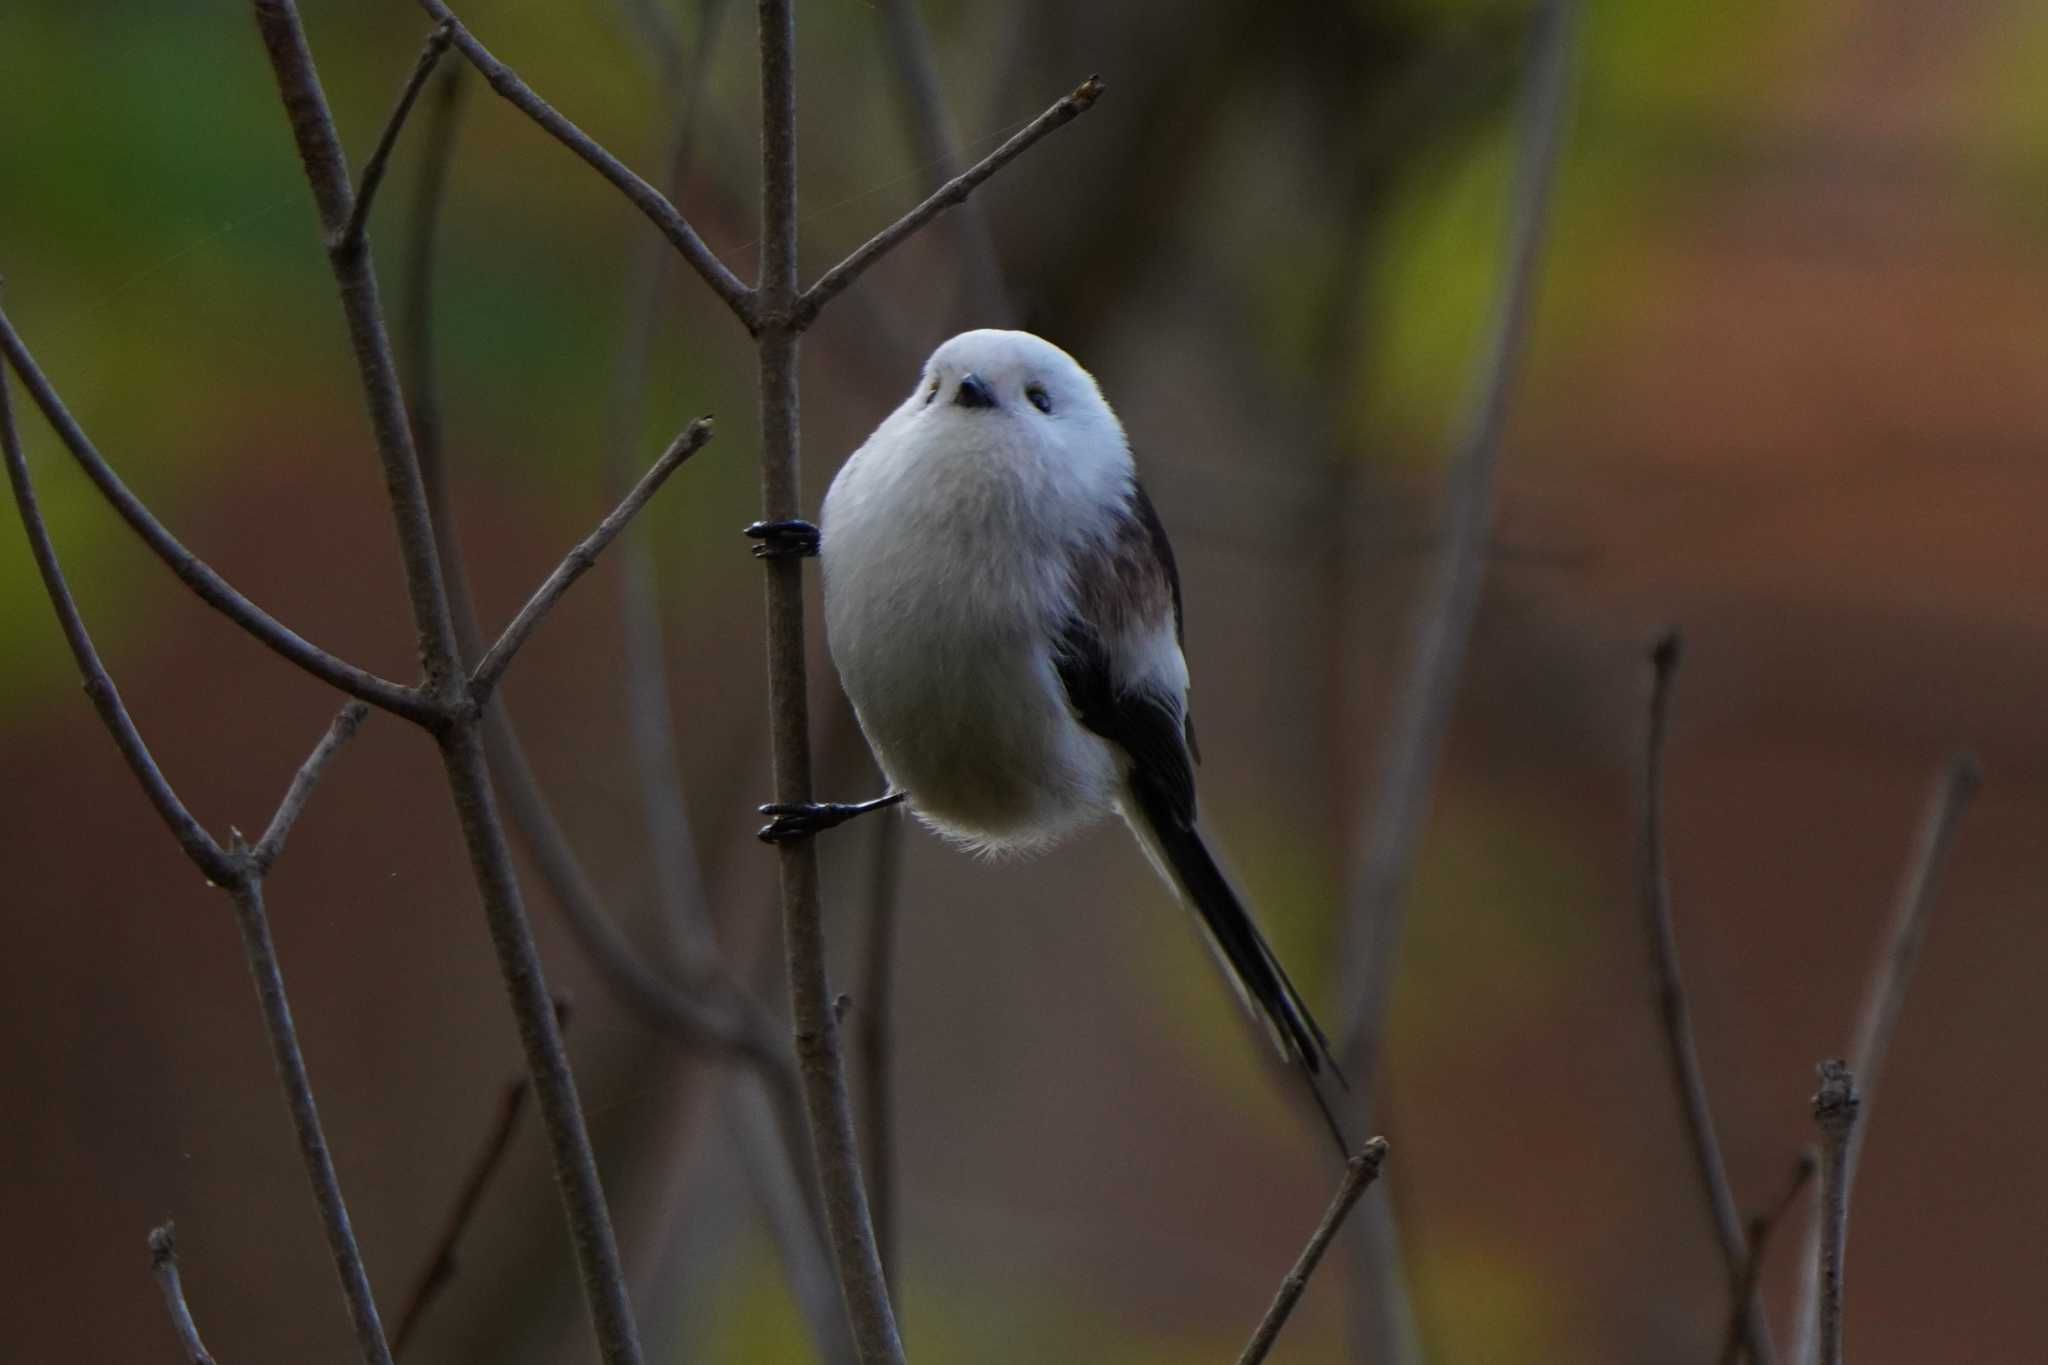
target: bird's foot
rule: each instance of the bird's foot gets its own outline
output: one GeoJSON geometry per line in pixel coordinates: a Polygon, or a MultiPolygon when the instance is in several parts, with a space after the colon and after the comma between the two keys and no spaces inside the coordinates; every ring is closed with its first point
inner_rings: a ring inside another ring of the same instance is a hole
{"type": "Polygon", "coordinates": [[[754,557],[768,559],[814,557],[819,554],[820,531],[814,524],[798,519],[755,522],[744,528],[744,534],[758,542],[750,549],[754,557]]]}
{"type": "Polygon", "coordinates": [[[892,792],[881,797],[859,803],[821,803],[815,802],[771,803],[758,806],[759,813],[775,817],[757,832],[757,837],[767,843],[781,843],[809,837],[837,826],[866,813],[902,803],[906,793],[892,792]]]}

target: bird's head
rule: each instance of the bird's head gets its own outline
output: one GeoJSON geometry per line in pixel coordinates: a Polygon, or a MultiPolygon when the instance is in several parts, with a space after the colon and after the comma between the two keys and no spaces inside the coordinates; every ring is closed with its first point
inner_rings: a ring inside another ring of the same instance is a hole
{"type": "Polygon", "coordinates": [[[1120,430],[1093,377],[1062,349],[1032,334],[1019,331],[984,329],[961,333],[941,345],[927,362],[913,406],[922,411],[946,410],[983,420],[1002,419],[1025,424],[1059,424],[1041,429],[1047,437],[1079,431],[1120,430]]]}

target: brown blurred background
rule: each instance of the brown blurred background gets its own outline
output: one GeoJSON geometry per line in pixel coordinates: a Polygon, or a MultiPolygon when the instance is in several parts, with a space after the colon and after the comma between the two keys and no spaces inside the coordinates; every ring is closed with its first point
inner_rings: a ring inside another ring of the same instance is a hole
{"type": "MultiPolygon", "coordinates": [[[[1389,1177],[1431,1362],[1703,1360],[1720,1347],[1721,1276],[1662,1065],[1629,883],[1629,794],[1649,636],[1674,621],[1690,639],[1671,752],[1671,872],[1700,1041],[1739,1198],[1761,1206],[1808,1138],[1812,1063],[1840,1051],[1920,804],[1943,754],[1968,744],[1985,765],[1871,1122],[1851,1231],[1848,1342],[1860,1363],[2039,1359],[2048,1178],[2042,1167],[2048,651],[2040,509],[2048,503],[2048,18],[2006,1],[1655,5],[1589,4],[1544,283],[1506,452],[1488,592],[1411,905],[1392,1028],[1389,1177]]],[[[1483,1],[1004,5],[924,4],[955,145],[974,157],[1092,71],[1109,95],[989,185],[980,203],[1018,320],[1081,357],[1119,406],[1183,564],[1207,813],[1302,986],[1331,1018],[1342,903],[1452,427],[1497,271],[1525,10],[1483,1]]],[[[904,1331],[923,1361],[1230,1359],[1329,1193],[1327,1150],[1128,840],[1106,828],[1033,863],[981,864],[908,834],[898,998],[904,1331]]],[[[25,2],[0,8],[0,258],[10,314],[100,448],[190,546],[307,637],[392,677],[412,671],[399,567],[307,195],[244,7],[25,2]]],[[[0,532],[0,860],[9,949],[0,956],[0,1199],[9,1355],[24,1361],[170,1358],[143,1235],[174,1215],[200,1325],[221,1360],[342,1359],[350,1344],[226,906],[179,857],[92,718],[18,534],[0,532]]],[[[412,1282],[518,1054],[440,778],[425,741],[378,716],[332,771],[270,884],[277,939],[339,1169],[387,1316],[412,1282]]],[[[588,171],[472,80],[453,169],[435,319],[460,519],[487,623],[497,623],[605,506],[640,218],[588,171]]],[[[636,463],[705,410],[721,433],[649,510],[689,814],[727,949],[779,1004],[771,858],[748,836],[766,789],[758,573],[734,531],[754,515],[752,361],[742,333],[702,287],[670,276],[632,450],[636,463]]],[[[550,977],[579,1003],[571,1039],[654,1359],[803,1361],[809,1349],[743,1178],[718,1078],[619,1008],[530,887],[550,977]]],[[[335,701],[187,596],[106,512],[32,413],[22,425],[75,591],[165,771],[213,831],[259,826],[335,701]]],[[[618,565],[584,583],[528,649],[506,694],[577,847],[650,954],[664,948],[622,690],[618,565]]],[[[799,7],[805,276],[915,203],[928,171],[907,129],[875,6],[799,7]]],[[[945,335],[985,320],[962,231],[942,223],[835,304],[803,352],[808,504],[945,335]]],[[[538,1134],[527,1130],[411,1360],[592,1359],[538,1134]]],[[[473,0],[459,11],[488,45],[628,163],[656,172],[668,105],[644,31],[615,6],[473,0]]],[[[754,57],[748,7],[675,2],[685,46],[713,41],[680,207],[743,277],[753,273],[754,57]]],[[[412,5],[308,3],[322,76],[359,162],[427,25],[412,5]]],[[[851,977],[873,828],[827,838],[828,927],[851,977]]],[[[865,795],[875,780],[825,667],[814,674],[828,793],[865,795]]],[[[1318,1280],[1276,1360],[1345,1360],[1343,1276],[1318,1280]]],[[[419,142],[403,144],[372,233],[394,296],[419,142]]],[[[1764,1286],[1782,1321],[1796,1236],[1786,1233],[1764,1286]]]]}

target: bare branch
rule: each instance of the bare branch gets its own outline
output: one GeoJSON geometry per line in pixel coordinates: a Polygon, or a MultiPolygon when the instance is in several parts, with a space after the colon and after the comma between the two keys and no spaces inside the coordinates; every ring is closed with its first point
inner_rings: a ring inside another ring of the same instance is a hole
{"type": "MultiPolygon", "coordinates": [[[[875,1243],[827,970],[815,840],[799,839],[779,845],[782,913],[794,1040],[828,1235],[857,1354],[864,1365],[901,1365],[903,1352],[875,1243]]],[[[756,296],[763,519],[785,520],[798,515],[800,495],[798,421],[797,208],[793,7],[790,0],[761,0],[758,8],[762,106],[762,278],[756,296]]],[[[765,561],[767,662],[775,800],[782,803],[809,801],[813,795],[801,560],[783,558],[765,561]]]]}
{"type": "MultiPolygon", "coordinates": [[[[367,249],[328,252],[354,348],[403,558],[411,606],[431,695],[445,702],[445,718],[435,735],[531,1079],[544,1118],[553,1166],[598,1347],[607,1365],[639,1365],[641,1352],[617,1245],[588,1132],[499,817],[458,647],[428,506],[367,249]]],[[[255,0],[256,18],[328,240],[346,222],[352,203],[345,161],[293,0],[255,0]]]]}
{"type": "MultiPolygon", "coordinates": [[[[401,1355],[429,1305],[452,1280],[458,1271],[457,1248],[481,1206],[483,1197],[509,1150],[532,1087],[523,1076],[506,1085],[501,1098],[497,1118],[463,1181],[424,1273],[411,1292],[392,1343],[394,1354],[401,1355]]],[[[557,1025],[566,1033],[570,1020],[570,1006],[566,997],[556,997],[555,1006],[557,1025]]]]}
{"type": "Polygon", "coordinates": [[[1801,1151],[1788,1183],[1778,1199],[1766,1212],[1751,1219],[1747,1231],[1748,1254],[1743,1273],[1733,1292],[1723,1349],[1719,1358],[1721,1365],[1738,1365],[1742,1354],[1748,1310],[1757,1292],[1767,1247],[1772,1234],[1784,1219],[1818,1167],[1818,1156],[1812,1149],[1801,1151]]]}
{"type": "Polygon", "coordinates": [[[702,416],[680,433],[618,506],[600,522],[597,528],[571,551],[541,585],[475,667],[471,677],[471,692],[479,704],[487,700],[512,658],[548,612],[576,580],[594,565],[599,555],[685,461],[711,439],[712,420],[702,416]]]}
{"type": "MultiPolygon", "coordinates": [[[[1754,1255],[1745,1233],[1717,1137],[1680,968],[1664,852],[1662,797],[1664,755],[1672,686],[1682,653],[1681,637],[1674,630],[1660,637],[1651,653],[1653,675],[1638,807],[1640,814],[1637,866],[1639,899],[1645,923],[1655,1000],[1696,1173],[1715,1229],[1731,1289],[1739,1286],[1754,1255]]],[[[1752,1288],[1742,1306],[1744,1346],[1755,1365],[1768,1365],[1776,1356],[1760,1301],[1752,1288]]]]}
{"type": "Polygon", "coordinates": [[[856,997],[860,1012],[857,1042],[861,1076],[863,1132],[877,1245],[885,1280],[900,1293],[896,1187],[894,1167],[894,1081],[892,1065],[893,1033],[890,1016],[893,997],[894,924],[898,898],[904,820],[887,816],[874,824],[871,876],[867,910],[868,937],[864,957],[864,979],[856,997]]]}
{"type": "Polygon", "coordinates": [[[266,873],[277,857],[327,764],[339,749],[351,739],[368,713],[366,705],[358,700],[345,704],[311,753],[295,774],[285,795],[249,858],[258,874],[266,873]]]}
{"type": "Polygon", "coordinates": [[[168,1222],[150,1231],[148,1238],[153,1273],[157,1279],[186,1365],[214,1365],[213,1359],[205,1350],[185,1297],[178,1268],[174,1225],[168,1222]]]}
{"type": "Polygon", "coordinates": [[[188,858],[216,885],[228,885],[239,876],[232,860],[182,803],[162,773],[133,722],[97,652],[72,597],[37,500],[14,418],[6,375],[0,371],[0,440],[16,505],[40,575],[84,683],[85,690],[134,776],[188,858]]]}
{"type": "Polygon", "coordinates": [[[392,1359],[314,1099],[309,1075],[299,1044],[263,902],[260,879],[248,875],[231,887],[245,955],[257,992],[279,1080],[284,1091],[305,1171],[311,1184],[331,1255],[347,1303],[358,1348],[365,1365],[391,1365],[392,1359]]]}
{"type": "Polygon", "coordinates": [[[1347,1162],[1346,1174],[1322,1219],[1281,1284],[1273,1302],[1238,1359],[1238,1365],[1259,1365],[1267,1356],[1328,1247],[1365,1190],[1377,1179],[1388,1150],[1386,1140],[1375,1137],[1347,1162]]]}
{"type": "MultiPolygon", "coordinates": [[[[1852,1038],[1849,1064],[1860,1085],[1859,1102],[1867,1105],[1874,1094],[1936,900],[1939,883],[1959,819],[1981,784],[1981,769],[1973,755],[1959,752],[1948,759],[1927,801],[1905,876],[1898,891],[1888,931],[1867,979],[1852,1038]]],[[[1819,1278],[1821,1221],[1808,1226],[1800,1291],[1793,1321],[1798,1335],[1794,1359],[1804,1365],[1814,1359],[1822,1285],[1819,1278]]],[[[1852,1186],[1860,1159],[1865,1124],[1855,1125],[1844,1156],[1843,1183],[1852,1186]]]]}
{"type": "Polygon", "coordinates": [[[1842,1365],[1842,1302],[1845,1243],[1851,1176],[1850,1149],[1857,1124],[1860,1101],[1851,1071],[1839,1059],[1819,1063],[1821,1086],[1813,1098],[1814,1118],[1822,1136],[1821,1159],[1822,1186],[1819,1254],[1820,1290],[1818,1320],[1819,1359],[1822,1365],[1842,1365]]]}
{"type": "Polygon", "coordinates": [[[1357,964],[1343,994],[1353,1013],[1343,1033],[1343,1064],[1363,1102],[1369,1104],[1378,1071],[1402,926],[1402,900],[1411,874],[1483,586],[1493,515],[1493,489],[1508,405],[1522,352],[1535,289],[1555,164],[1563,137],[1576,6],[1574,0],[1552,0],[1540,21],[1522,105],[1506,269],[1473,388],[1463,411],[1449,493],[1444,537],[1414,618],[1408,666],[1388,733],[1362,859],[1352,887],[1342,962],[1357,964]]]}
{"type": "MultiPolygon", "coordinates": [[[[965,201],[978,186],[1041,139],[1092,108],[1106,86],[1093,75],[976,164],[960,174],[824,274],[794,302],[793,326],[798,332],[809,326],[827,303],[853,283],[869,267],[947,209],[965,201]]],[[[765,301],[757,300],[757,306],[765,317],[765,301]]]]}
{"type": "MultiPolygon", "coordinates": [[[[795,1153],[803,1151],[804,1139],[795,1068],[767,1015],[725,974],[710,971],[699,985],[713,987],[721,1003],[703,1004],[650,969],[604,907],[599,892],[555,816],[521,746],[508,708],[501,703],[486,710],[481,728],[492,774],[512,821],[579,946],[620,1000],[652,1025],[687,1045],[727,1050],[759,1068],[795,1153]]],[[[450,501],[437,407],[429,323],[435,228],[433,220],[443,176],[431,163],[423,169],[422,218],[412,238],[405,324],[408,339],[407,390],[417,406],[413,422],[419,458],[461,654],[466,659],[482,655],[482,639],[450,501]]],[[[442,158],[452,144],[452,98],[436,111],[435,143],[442,158]]]]}
{"type": "Polygon", "coordinates": [[[621,191],[661,232],[742,323],[752,330],[755,318],[753,292],[720,261],[668,199],[552,107],[476,39],[441,0],[419,0],[423,9],[438,21],[453,24],[453,44],[497,92],[621,191]]]}
{"type": "Polygon", "coordinates": [[[348,220],[334,243],[339,250],[360,248],[371,206],[382,181],[390,155],[421,91],[450,44],[454,25],[450,20],[441,22],[429,36],[407,80],[364,169],[348,220]]]}
{"type": "Polygon", "coordinates": [[[445,712],[431,697],[355,666],[311,644],[247,599],[180,543],[129,490],[93,446],[39,368],[5,313],[0,309],[0,351],[21,378],[37,406],[80,467],[122,519],[138,534],[150,550],[207,604],[222,613],[277,654],[338,689],[389,712],[427,726],[440,722],[445,712]]]}
{"type": "MultiPolygon", "coordinates": [[[[1982,784],[1981,768],[1973,755],[1961,752],[1949,758],[1930,795],[1881,954],[1873,967],[1857,1019],[1849,1056],[1864,1105],[1875,1094],[1936,898],[1940,880],[1959,819],[1982,784]]],[[[1861,1138],[1852,1139],[1850,1162],[1852,1176],[1861,1138]]]]}

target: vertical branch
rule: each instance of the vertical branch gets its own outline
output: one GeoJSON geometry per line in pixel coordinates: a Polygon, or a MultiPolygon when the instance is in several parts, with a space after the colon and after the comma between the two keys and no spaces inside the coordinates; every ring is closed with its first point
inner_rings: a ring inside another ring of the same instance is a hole
{"type": "Polygon", "coordinates": [[[360,1354],[367,1365],[391,1365],[391,1355],[318,1114],[305,1062],[298,1041],[264,907],[260,880],[246,875],[232,889],[240,934],[265,1021],[277,1073],[285,1094],[304,1166],[311,1183],[334,1265],[342,1284],[360,1354]]]}
{"type": "Polygon", "coordinates": [[[1852,1072],[1837,1059],[1820,1063],[1821,1086],[1813,1098],[1814,1117],[1821,1134],[1821,1207],[1818,1264],[1821,1287],[1818,1308],[1819,1365],[1842,1365],[1842,1292],[1849,1194],[1852,1173],[1850,1155],[1860,1102],[1852,1072]]]}
{"type": "MultiPolygon", "coordinates": [[[[796,1071],[770,1017],[742,993],[709,941],[704,939],[689,992],[679,988],[643,961],[600,903],[599,893],[561,828],[525,757],[510,711],[500,698],[482,716],[483,739],[494,782],[502,793],[507,813],[583,953],[619,998],[646,1021],[687,1046],[725,1051],[755,1071],[761,1087],[740,1092],[754,1140],[772,1142],[776,1152],[749,1166],[784,1187],[761,1192],[766,1203],[792,1206],[797,1214],[772,1223],[800,1304],[826,1361],[848,1358],[847,1336],[808,1176],[803,1106],[796,1071]],[[794,1241],[783,1236],[791,1229],[802,1230],[794,1241]]],[[[432,342],[432,295],[439,215],[453,141],[459,81],[451,70],[431,107],[409,246],[401,327],[405,338],[405,390],[411,402],[415,437],[461,651],[465,660],[479,658],[483,646],[449,495],[432,342]]],[[[683,892],[702,902],[702,888],[693,882],[683,892]]]]}
{"type": "MultiPolygon", "coordinates": [[[[781,895],[793,1030],[828,1232],[858,1355],[865,1363],[902,1361],[902,1350],[874,1239],[826,966],[815,841],[800,838],[780,845],[781,895]]],[[[793,519],[799,512],[797,256],[794,27],[792,0],[758,0],[762,109],[762,277],[755,296],[760,400],[763,517],[770,520],[793,519]]],[[[766,560],[767,642],[775,800],[787,804],[813,798],[800,559],[766,560]]]]}
{"type": "MultiPolygon", "coordinates": [[[[1717,1137],[1680,968],[1664,851],[1662,794],[1664,757],[1672,686],[1683,649],[1676,631],[1662,635],[1652,650],[1653,675],[1638,807],[1641,816],[1637,863],[1639,898],[1645,921],[1654,996],[1697,1177],[1712,1220],[1731,1289],[1739,1288],[1752,1255],[1717,1137]]],[[[1752,1287],[1741,1308],[1745,1348],[1755,1365],[1770,1365],[1776,1356],[1760,1300],[1752,1287]]]]}
{"type": "Polygon", "coordinates": [[[346,164],[293,0],[255,0],[255,14],[330,248],[329,256],[354,349],[406,571],[407,585],[430,693],[449,707],[435,735],[545,1128],[591,1320],[606,1365],[638,1365],[641,1354],[614,1234],[581,1107],[497,811],[478,731],[477,707],[468,694],[425,492],[383,316],[367,242],[340,238],[354,206],[346,164]]]}

